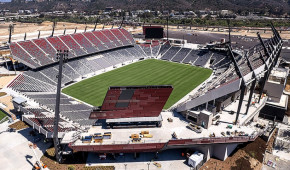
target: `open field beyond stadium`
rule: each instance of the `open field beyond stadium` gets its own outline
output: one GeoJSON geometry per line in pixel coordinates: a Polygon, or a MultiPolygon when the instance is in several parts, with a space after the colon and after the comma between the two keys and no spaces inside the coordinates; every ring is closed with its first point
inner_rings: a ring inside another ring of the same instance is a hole
{"type": "Polygon", "coordinates": [[[82,81],[66,88],[62,90],[66,94],[85,102],[95,106],[101,106],[109,86],[122,86],[145,85],[173,85],[174,89],[164,108],[167,109],[187,94],[204,81],[210,76],[212,71],[208,69],[181,64],[158,60],[153,59],[149,59],[125,66],[105,73],[82,81]]]}

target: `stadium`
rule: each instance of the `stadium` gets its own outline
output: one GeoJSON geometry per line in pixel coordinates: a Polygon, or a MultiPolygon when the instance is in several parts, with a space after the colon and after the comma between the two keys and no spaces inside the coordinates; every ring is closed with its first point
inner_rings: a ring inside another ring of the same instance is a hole
{"type": "MultiPolygon", "coordinates": [[[[279,62],[279,58],[282,47],[282,40],[276,29],[272,27],[273,37],[269,39],[262,39],[259,34],[257,44],[251,47],[246,51],[232,49],[231,43],[226,42],[211,44],[202,47],[188,44],[179,44],[167,39],[147,39],[143,41],[134,39],[131,33],[123,28],[96,30],[29,40],[13,42],[9,46],[12,58],[28,70],[20,74],[6,86],[5,91],[13,96],[13,103],[22,116],[22,120],[27,123],[47,139],[52,139],[54,135],[53,131],[55,124],[56,94],[58,82],[58,75],[60,70],[58,57],[62,51],[68,51],[62,71],[61,92],[60,98],[58,132],[60,155],[76,152],[92,152],[113,154],[120,153],[160,152],[168,149],[181,148],[195,148],[206,155],[205,160],[213,156],[224,161],[239,144],[256,140],[267,128],[262,130],[254,126],[262,108],[266,105],[265,85],[272,71],[279,62]],[[134,137],[133,133],[138,134],[142,131],[148,131],[152,137],[134,137]],[[232,134],[225,134],[225,128],[231,125],[232,134]]],[[[282,121],[283,117],[276,117],[282,121]]]]}

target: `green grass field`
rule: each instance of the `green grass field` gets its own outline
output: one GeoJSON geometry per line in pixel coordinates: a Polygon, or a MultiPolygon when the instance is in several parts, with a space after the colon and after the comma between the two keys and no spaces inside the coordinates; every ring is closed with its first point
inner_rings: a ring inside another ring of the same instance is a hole
{"type": "Polygon", "coordinates": [[[0,119],[1,121],[4,117],[8,116],[0,110],[0,119]]]}
{"type": "Polygon", "coordinates": [[[101,106],[109,86],[121,86],[144,85],[173,85],[174,89],[164,108],[167,109],[187,94],[204,81],[211,75],[212,71],[208,69],[181,64],[158,60],[151,59],[142,61],[119,68],[102,74],[82,81],[66,88],[62,90],[62,92],[78,99],[85,102],[95,106],[101,106]]]}

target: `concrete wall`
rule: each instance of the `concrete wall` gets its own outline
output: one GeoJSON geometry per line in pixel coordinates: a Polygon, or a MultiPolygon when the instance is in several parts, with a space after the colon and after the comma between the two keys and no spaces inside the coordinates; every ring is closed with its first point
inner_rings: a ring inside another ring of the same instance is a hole
{"type": "Polygon", "coordinates": [[[213,117],[213,114],[211,112],[204,110],[202,112],[201,110],[199,114],[196,114],[190,111],[189,110],[187,116],[186,114],[186,119],[190,121],[199,126],[202,126],[207,129],[211,126],[213,117]],[[196,122],[192,121],[193,120],[188,119],[188,116],[196,118],[196,122]],[[211,114],[209,114],[203,113],[203,112],[207,112],[211,114]]]}
{"type": "Polygon", "coordinates": [[[238,145],[239,144],[216,144],[211,146],[213,147],[212,157],[214,157],[220,160],[225,160],[235,149],[238,145]]]}

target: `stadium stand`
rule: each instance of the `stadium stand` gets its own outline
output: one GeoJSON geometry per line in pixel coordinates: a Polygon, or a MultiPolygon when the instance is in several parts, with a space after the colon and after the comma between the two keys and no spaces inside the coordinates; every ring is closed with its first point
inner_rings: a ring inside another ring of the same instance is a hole
{"type": "Polygon", "coordinates": [[[54,46],[53,48],[50,43],[49,44],[47,40],[43,38],[44,39],[40,39],[32,40],[32,42],[33,42],[41,49],[47,54],[48,54],[50,58],[55,59],[56,59],[56,52],[57,52],[55,48],[54,50],[54,46]]]}
{"type": "Polygon", "coordinates": [[[160,48],[161,48],[161,45],[157,45],[155,46],[151,46],[152,50],[152,56],[154,57],[158,56],[160,48]]]}
{"type": "Polygon", "coordinates": [[[119,31],[125,36],[123,37],[127,37],[125,38],[130,42],[132,43],[130,43],[131,45],[135,44],[135,42],[133,38],[132,34],[129,33],[129,32],[122,28],[119,29],[119,31]]]}
{"type": "Polygon", "coordinates": [[[105,36],[105,34],[100,31],[96,31],[92,32],[93,36],[94,34],[96,38],[97,36],[108,48],[109,49],[113,49],[117,47],[114,41],[111,40],[105,36]]]}
{"type": "Polygon", "coordinates": [[[208,51],[199,51],[201,52],[197,55],[201,56],[196,60],[195,65],[198,66],[202,66],[202,67],[206,65],[210,59],[212,55],[212,53],[208,51]]]}
{"type": "Polygon", "coordinates": [[[110,30],[106,29],[108,30],[103,30],[90,32],[80,33],[69,35],[64,35],[45,38],[12,43],[10,45],[11,52],[13,57],[26,65],[31,68],[34,69],[51,64],[55,63],[57,60],[57,50],[69,50],[68,58],[72,58],[84,56],[93,54],[97,52],[115,49],[116,48],[121,47],[134,46],[134,41],[131,35],[126,31],[122,29],[114,29],[110,30]]]}
{"type": "Polygon", "coordinates": [[[12,55],[15,59],[20,60],[26,65],[29,67],[33,68],[37,68],[37,67],[41,66],[37,60],[32,58],[32,56],[26,51],[22,48],[16,43],[12,43],[10,46],[11,52],[12,55]]]}
{"type": "Polygon", "coordinates": [[[162,45],[160,49],[159,53],[162,57],[171,47],[171,45],[169,44],[166,44],[162,45]]]}
{"type": "Polygon", "coordinates": [[[148,57],[152,57],[153,56],[152,53],[151,49],[151,45],[147,46],[142,46],[142,47],[144,51],[148,57]]]}
{"type": "Polygon", "coordinates": [[[86,33],[82,33],[90,42],[94,44],[95,47],[98,48],[99,51],[103,51],[108,49],[108,47],[102,42],[91,32],[84,32],[86,33]]]}
{"type": "Polygon", "coordinates": [[[117,37],[113,34],[112,33],[109,29],[105,29],[107,30],[103,30],[102,32],[111,42],[115,42],[113,43],[117,46],[115,47],[120,47],[124,45],[121,43],[122,41],[116,38],[117,37]]]}
{"type": "Polygon", "coordinates": [[[70,35],[67,35],[63,36],[59,36],[59,37],[68,47],[70,49],[74,52],[76,56],[80,56],[88,54],[83,50],[83,47],[82,47],[75,42],[77,41],[73,40],[73,39],[70,35]]]}
{"type": "Polygon", "coordinates": [[[171,61],[178,62],[182,62],[186,56],[190,53],[191,49],[187,48],[181,48],[181,50],[174,56],[176,57],[173,57],[171,61]]]}
{"type": "Polygon", "coordinates": [[[96,53],[98,51],[96,47],[93,46],[93,42],[92,44],[82,33],[76,33],[78,34],[73,34],[71,35],[74,40],[83,47],[84,47],[84,48],[87,52],[87,53],[91,54],[92,53],[96,53]]]}
{"type": "Polygon", "coordinates": [[[84,61],[82,60],[87,61],[83,59],[78,59],[76,60],[72,60],[68,63],[66,63],[72,67],[70,68],[72,68],[78,72],[79,74],[83,76],[91,73],[92,71],[93,73],[93,70],[85,65],[85,63],[84,65],[82,61],[84,61]]]}
{"type": "Polygon", "coordinates": [[[161,58],[163,60],[169,60],[169,61],[179,52],[181,48],[179,47],[175,47],[173,46],[163,54],[161,58]]]}
{"type": "Polygon", "coordinates": [[[69,50],[68,57],[69,58],[74,58],[75,56],[76,55],[71,52],[71,48],[70,50],[67,45],[66,45],[57,37],[50,37],[46,39],[53,45],[56,50],[69,50]]]}
{"type": "MultiPolygon", "coordinates": [[[[64,121],[64,119],[68,119],[77,123],[84,126],[91,125],[96,121],[90,120],[89,121],[89,116],[91,112],[92,108],[92,107],[85,105],[86,104],[75,103],[75,100],[69,98],[64,95],[61,95],[60,108],[61,112],[60,113],[63,118],[65,118],[61,120],[64,121]]],[[[46,106],[48,109],[53,110],[55,109],[55,102],[56,94],[52,93],[44,93],[42,92],[38,93],[34,93],[28,92],[30,93],[24,93],[25,96],[32,99],[43,106],[46,106]]],[[[45,109],[37,108],[27,108],[28,111],[36,116],[36,118],[40,117],[44,117],[47,115],[44,113],[49,113],[49,111],[45,109]]],[[[51,114],[48,115],[51,116],[51,114]]]]}
{"type": "Polygon", "coordinates": [[[39,72],[30,70],[28,71],[23,73],[23,75],[27,75],[31,77],[35,77],[34,78],[44,82],[45,83],[53,85],[56,85],[56,82],[53,81],[47,77],[42,75],[43,74],[39,74],[39,72]]]}
{"type": "Polygon", "coordinates": [[[126,46],[127,45],[132,45],[131,41],[130,41],[121,33],[119,29],[113,29],[109,30],[122,42],[122,44],[126,46]]]}
{"type": "Polygon", "coordinates": [[[40,62],[40,65],[46,65],[51,63],[52,61],[52,59],[48,57],[45,53],[32,42],[30,41],[29,41],[18,42],[19,46],[20,46],[28,52],[29,50],[29,54],[35,58],[40,62]]]}
{"type": "Polygon", "coordinates": [[[198,54],[199,51],[195,50],[192,50],[182,62],[188,64],[194,64],[199,57],[198,54]]]}

